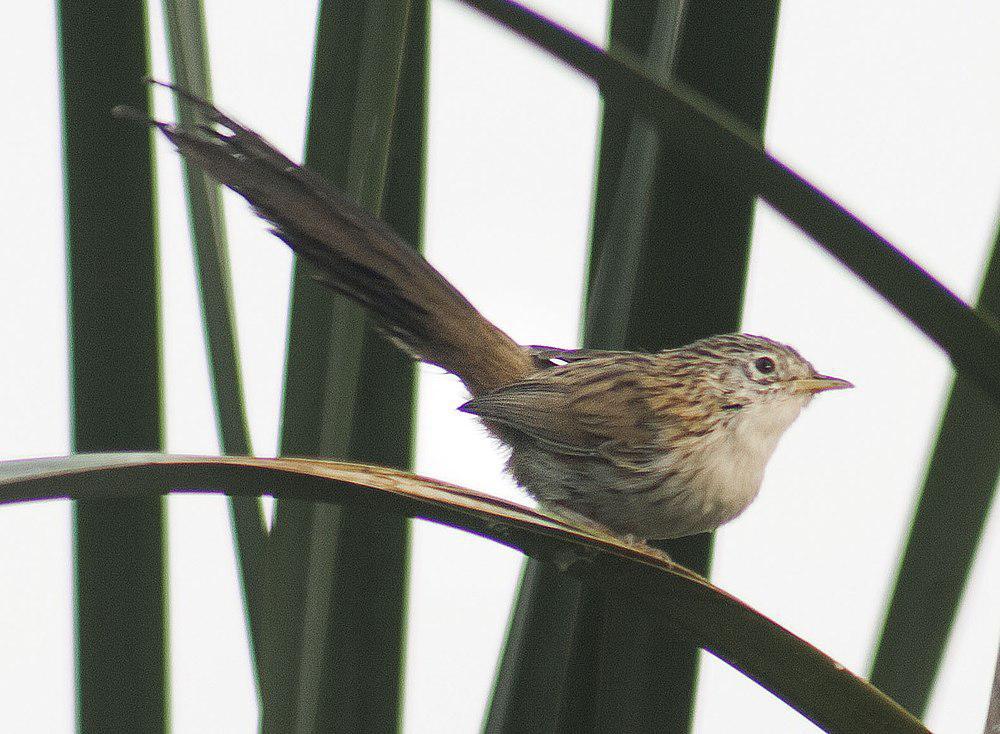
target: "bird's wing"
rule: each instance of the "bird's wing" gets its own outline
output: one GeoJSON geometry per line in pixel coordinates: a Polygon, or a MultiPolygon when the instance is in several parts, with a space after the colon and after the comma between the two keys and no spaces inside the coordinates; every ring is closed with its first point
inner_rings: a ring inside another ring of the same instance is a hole
{"type": "Polygon", "coordinates": [[[540,369],[566,363],[591,360],[596,358],[609,357],[628,357],[633,352],[590,349],[570,349],[538,345],[531,345],[524,348],[536,362],[540,369]]]}
{"type": "Polygon", "coordinates": [[[658,432],[654,414],[649,402],[649,356],[623,353],[576,361],[541,371],[532,376],[471,400],[459,409],[511,429],[558,453],[583,456],[598,456],[642,454],[657,443],[658,432]]]}
{"type": "Polygon", "coordinates": [[[551,359],[561,362],[578,362],[599,357],[625,357],[636,353],[609,349],[567,349],[563,347],[548,347],[541,344],[529,344],[525,348],[531,356],[540,359],[551,359]]]}

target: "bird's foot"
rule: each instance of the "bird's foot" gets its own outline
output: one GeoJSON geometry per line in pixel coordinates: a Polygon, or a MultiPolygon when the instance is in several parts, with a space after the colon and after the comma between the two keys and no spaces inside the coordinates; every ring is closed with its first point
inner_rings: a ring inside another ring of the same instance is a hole
{"type": "Polygon", "coordinates": [[[552,504],[546,507],[561,519],[575,528],[600,539],[613,541],[644,554],[652,556],[661,561],[672,564],[675,562],[665,551],[649,544],[647,540],[631,533],[621,534],[617,533],[606,526],[582,514],[561,505],[552,504]]]}
{"type": "Polygon", "coordinates": [[[616,536],[623,544],[632,549],[645,554],[651,555],[664,562],[673,564],[674,562],[670,555],[661,549],[652,545],[645,539],[633,534],[625,534],[620,536],[616,536]]]}

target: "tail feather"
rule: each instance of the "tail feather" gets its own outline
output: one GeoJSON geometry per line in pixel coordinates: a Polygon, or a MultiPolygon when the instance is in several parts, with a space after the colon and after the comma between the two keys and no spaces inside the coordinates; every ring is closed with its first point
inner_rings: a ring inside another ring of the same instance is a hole
{"type": "Polygon", "coordinates": [[[171,140],[184,157],[247,199],[259,215],[274,225],[274,233],[296,252],[320,269],[315,279],[367,308],[390,338],[416,357],[437,365],[459,376],[474,395],[518,380],[536,369],[529,354],[478,312],[459,291],[390,228],[315,173],[294,163],[257,134],[217,110],[213,105],[171,85],[165,85],[199,107],[209,121],[223,130],[202,126],[182,126],[147,120],[171,140]]]}

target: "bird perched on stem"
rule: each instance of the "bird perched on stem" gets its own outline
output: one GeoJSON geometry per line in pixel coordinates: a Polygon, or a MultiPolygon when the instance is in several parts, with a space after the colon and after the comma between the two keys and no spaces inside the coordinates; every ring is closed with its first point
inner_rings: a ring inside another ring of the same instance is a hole
{"type": "Polygon", "coordinates": [[[592,530],[610,532],[632,542],[679,537],[714,529],[738,516],[757,496],[766,464],[779,439],[816,392],[853,387],[848,381],[820,374],[793,348],[760,336],[728,333],[653,354],[522,346],[481,315],[451,283],[384,224],[315,173],[294,163],[259,136],[201,99],[171,85],[165,85],[200,109],[211,126],[182,126],[147,119],[133,110],[117,108],[118,115],[139,119],[159,129],[189,161],[245,197],[278,237],[317,268],[316,280],[366,307],[387,337],[417,359],[439,366],[461,378],[472,398],[459,409],[475,415],[511,450],[507,470],[545,509],[592,530]]]}

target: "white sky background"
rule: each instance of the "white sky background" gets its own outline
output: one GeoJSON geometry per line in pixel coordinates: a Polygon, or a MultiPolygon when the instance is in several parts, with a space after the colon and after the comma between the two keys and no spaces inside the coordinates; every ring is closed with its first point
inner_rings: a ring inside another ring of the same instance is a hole
{"type": "MultiPolygon", "coordinates": [[[[946,358],[893,311],[781,218],[762,206],[757,217],[744,328],[793,343],[822,370],[854,380],[858,390],[820,397],[788,433],[771,464],[761,496],[747,513],[718,534],[714,580],[859,673],[865,672],[951,374],[946,358]]],[[[965,299],[975,295],[1000,200],[999,7],[994,3],[843,2],[829,5],[785,0],[782,12],[766,139],[772,151],[867,220],[965,299]]],[[[523,342],[576,345],[599,106],[592,86],[451,0],[436,0],[433,11],[426,249],[430,258],[487,314],[523,342]]],[[[64,454],[69,446],[62,195],[54,8],[49,3],[21,3],[0,27],[0,138],[6,142],[0,199],[2,217],[0,355],[0,458],[64,454]]],[[[519,554],[477,538],[423,523],[415,528],[404,722],[408,732],[475,731],[480,723],[520,566],[519,554]]],[[[72,731],[73,693],[69,504],[51,503],[0,508],[0,731],[72,731]]],[[[225,509],[219,498],[172,498],[170,505],[172,719],[177,732],[245,732],[253,729],[252,695],[225,509]]],[[[297,157],[301,154],[316,3],[209,2],[207,6],[215,95],[220,104],[297,157]]],[[[179,452],[217,451],[177,157],[159,144],[169,450],[179,452]]],[[[227,203],[242,352],[255,448],[261,456],[275,453],[290,257],[235,196],[227,203]]],[[[932,702],[928,723],[937,732],[975,732],[982,726],[1000,629],[1000,519],[993,513],[932,702]]],[[[523,500],[501,471],[501,454],[469,418],[453,410],[463,400],[458,382],[434,369],[421,370],[417,471],[523,500]]],[[[696,713],[697,731],[808,732],[816,728],[730,668],[706,655],[696,713]]],[[[604,38],[605,2],[552,0],[536,5],[596,41],[604,38]]],[[[159,4],[153,0],[154,72],[166,77],[159,4]]],[[[172,117],[172,103],[158,96],[160,113],[172,117]]]]}

